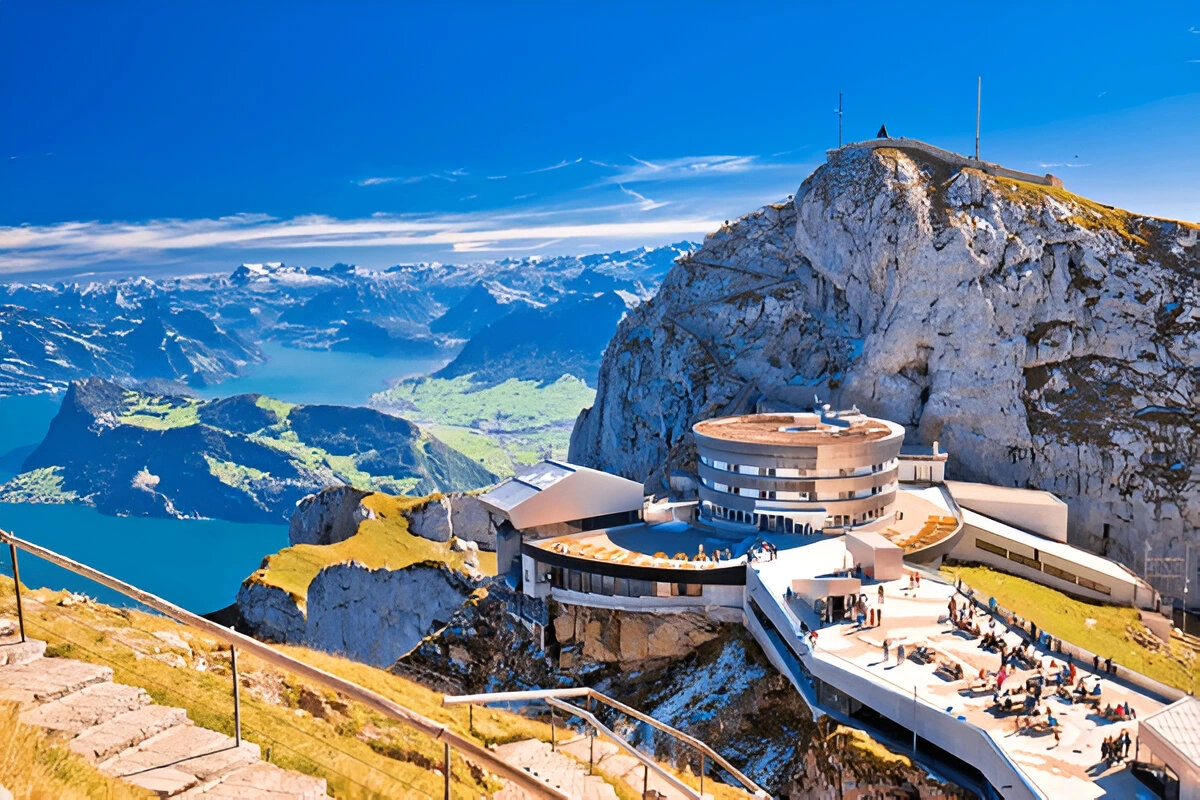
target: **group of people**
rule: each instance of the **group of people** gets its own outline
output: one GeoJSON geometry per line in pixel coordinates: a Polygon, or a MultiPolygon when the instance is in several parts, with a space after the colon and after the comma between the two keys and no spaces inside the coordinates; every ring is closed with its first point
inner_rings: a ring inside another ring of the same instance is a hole
{"type": "Polygon", "coordinates": [[[765,541],[760,541],[748,551],[747,558],[748,562],[763,561],[771,561],[776,559],[778,554],[778,550],[776,546],[769,542],[765,541]]]}
{"type": "Polygon", "coordinates": [[[715,563],[724,560],[732,560],[732,552],[728,547],[723,550],[719,548],[715,549],[710,553],[706,554],[704,548],[704,544],[699,544],[698,553],[692,561],[710,561],[715,563]]]}
{"type": "Polygon", "coordinates": [[[1110,766],[1128,757],[1131,744],[1131,738],[1127,728],[1115,737],[1109,736],[1104,739],[1101,746],[1101,753],[1106,765],[1110,766]]]}
{"type": "MultiPolygon", "coordinates": [[[[1104,660],[1104,672],[1115,675],[1117,671],[1111,657],[1104,660]]],[[[1093,656],[1093,665],[1094,671],[1099,672],[1101,665],[1101,660],[1098,654],[1093,656]]]]}

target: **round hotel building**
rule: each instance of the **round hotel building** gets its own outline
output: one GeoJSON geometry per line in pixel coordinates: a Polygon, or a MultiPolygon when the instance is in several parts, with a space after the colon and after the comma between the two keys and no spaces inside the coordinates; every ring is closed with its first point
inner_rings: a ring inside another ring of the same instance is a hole
{"type": "Polygon", "coordinates": [[[762,531],[792,533],[843,530],[891,516],[898,486],[898,461],[905,430],[901,425],[854,412],[830,413],[827,408],[814,413],[770,413],[714,418],[692,426],[699,457],[700,518],[717,526],[752,525],[762,531]]]}

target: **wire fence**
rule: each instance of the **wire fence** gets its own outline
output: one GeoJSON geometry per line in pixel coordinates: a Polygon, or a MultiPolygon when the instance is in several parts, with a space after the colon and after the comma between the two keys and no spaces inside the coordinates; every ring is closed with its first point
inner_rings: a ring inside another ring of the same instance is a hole
{"type": "MultiPolygon", "coordinates": [[[[270,698],[242,697],[236,714],[233,684],[239,677],[232,662],[232,645],[217,644],[204,633],[135,599],[141,612],[188,632],[206,660],[202,670],[194,663],[174,681],[155,676],[145,653],[125,659],[106,652],[102,644],[114,637],[152,637],[161,626],[139,624],[139,618],[127,608],[114,609],[121,622],[120,631],[107,624],[92,626],[83,620],[100,608],[69,591],[69,606],[39,600],[24,587],[14,592],[14,566],[9,547],[0,547],[0,616],[18,618],[26,636],[48,642],[48,655],[68,656],[113,668],[116,680],[145,689],[157,703],[182,707],[197,725],[230,735],[242,736],[260,747],[262,759],[281,767],[325,778],[338,794],[359,797],[479,797],[484,791],[484,772],[458,750],[443,749],[434,739],[374,711],[360,708],[358,716],[370,718],[376,747],[364,738],[367,747],[382,759],[396,758],[390,752],[405,756],[393,764],[413,763],[431,776],[433,785],[447,784],[440,792],[418,784],[385,765],[390,762],[375,762],[292,721],[286,726],[288,741],[270,731],[273,715],[270,698]],[[223,708],[214,702],[213,691],[220,682],[228,681],[228,705],[223,708]]],[[[294,673],[239,652],[237,667],[243,687],[247,676],[266,670],[291,687],[305,686],[294,673]]]]}

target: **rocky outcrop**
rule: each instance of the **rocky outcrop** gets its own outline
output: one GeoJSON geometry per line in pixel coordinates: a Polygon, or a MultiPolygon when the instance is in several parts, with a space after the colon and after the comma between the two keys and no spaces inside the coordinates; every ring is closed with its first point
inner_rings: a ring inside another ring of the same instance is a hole
{"type": "Polygon", "coordinates": [[[375,517],[374,512],[359,502],[371,492],[344,485],[325,489],[315,494],[306,496],[297,506],[289,522],[289,540],[291,545],[302,544],[327,545],[343,541],[356,533],[361,522],[375,517]]]}
{"type": "Polygon", "coordinates": [[[410,532],[432,541],[445,542],[454,537],[477,544],[483,550],[496,551],[496,528],[489,512],[476,496],[456,492],[451,494],[434,497],[426,504],[407,513],[410,532]]]}
{"type": "Polygon", "coordinates": [[[259,638],[282,643],[300,643],[304,638],[306,623],[303,600],[278,587],[247,579],[239,589],[236,602],[239,619],[239,627],[259,638]]]}
{"type": "Polygon", "coordinates": [[[388,668],[433,630],[445,624],[472,594],[477,582],[441,564],[417,564],[400,570],[370,569],[357,563],[331,565],[321,570],[309,585],[306,598],[300,599],[277,587],[251,579],[242,584],[237,600],[240,627],[260,638],[339,654],[377,667],[388,668]]]}
{"type": "Polygon", "coordinates": [[[720,635],[723,626],[704,612],[663,614],[629,612],[576,606],[555,605],[552,622],[555,639],[561,648],[560,667],[567,668],[578,667],[588,663],[615,663],[624,668],[635,668],[651,663],[681,658],[720,635]]]}
{"type": "Polygon", "coordinates": [[[459,573],[438,565],[415,565],[402,570],[368,569],[356,563],[331,566],[321,571],[309,586],[307,623],[302,645],[342,655],[378,667],[387,668],[412,649],[432,630],[445,624],[476,587],[474,583],[459,573]]]}
{"type": "MultiPolygon", "coordinates": [[[[791,202],[767,206],[719,229],[669,273],[655,298],[627,314],[605,354],[595,405],[579,417],[571,441],[571,461],[662,484],[673,468],[695,472],[690,426],[702,418],[754,409],[758,400],[779,407],[807,407],[814,398],[905,423],[909,441],[938,442],[951,453],[950,472],[958,478],[1050,490],[1069,503],[1071,541],[1139,566],[1150,542],[1150,556],[1179,556],[1200,530],[1196,364],[1200,362],[1200,228],[1111,209],[1056,188],[1027,184],[949,165],[923,153],[894,149],[844,148],[806,179],[791,202]]],[[[1180,593],[1180,585],[1158,581],[1165,594],[1180,593]]]]}

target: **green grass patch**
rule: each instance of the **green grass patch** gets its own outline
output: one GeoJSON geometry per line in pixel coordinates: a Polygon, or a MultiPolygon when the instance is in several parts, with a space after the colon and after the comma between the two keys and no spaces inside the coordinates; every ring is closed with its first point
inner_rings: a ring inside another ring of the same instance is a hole
{"type": "Polygon", "coordinates": [[[1161,682],[1193,693],[1200,692],[1200,670],[1193,653],[1174,639],[1155,651],[1134,640],[1128,631],[1142,628],[1138,611],[1132,608],[1085,602],[1034,582],[980,566],[943,567],[943,572],[960,578],[984,598],[994,597],[999,604],[1023,618],[1031,620],[1054,637],[1070,642],[1161,682]]]}
{"type": "Polygon", "coordinates": [[[256,401],[256,405],[261,408],[271,411],[275,416],[277,424],[286,422],[288,415],[296,405],[265,396],[260,396],[256,401]]]}
{"type": "Polygon", "coordinates": [[[163,430],[191,426],[199,423],[198,411],[202,401],[190,399],[172,399],[155,396],[144,395],[134,392],[126,392],[126,398],[130,402],[119,417],[120,423],[156,430],[163,430]]]}
{"type": "Polygon", "coordinates": [[[450,379],[420,378],[403,381],[390,389],[372,396],[371,406],[405,417],[427,428],[437,437],[501,477],[512,475],[520,465],[533,463],[545,457],[566,458],[570,434],[579,412],[593,403],[596,392],[581,380],[568,375],[548,384],[513,378],[493,386],[477,386],[469,375],[450,379]]]}
{"type": "Polygon", "coordinates": [[[64,478],[61,467],[54,466],[39,468],[22,473],[14,477],[0,488],[0,501],[14,503],[50,503],[59,504],[76,502],[80,500],[76,492],[64,490],[64,478]]]}
{"type": "Polygon", "coordinates": [[[204,458],[209,467],[210,473],[227,485],[242,490],[247,490],[251,483],[269,476],[266,472],[250,467],[230,462],[219,460],[205,454],[204,458]]]}

